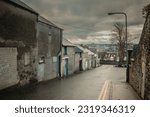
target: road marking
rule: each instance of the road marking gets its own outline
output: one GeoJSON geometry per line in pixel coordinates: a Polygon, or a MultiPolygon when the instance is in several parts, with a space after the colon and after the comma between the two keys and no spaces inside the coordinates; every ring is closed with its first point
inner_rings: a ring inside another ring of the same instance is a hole
{"type": "Polygon", "coordinates": [[[109,97],[111,85],[112,85],[112,81],[110,80],[106,80],[102,88],[100,95],[99,94],[98,100],[107,100],[111,97],[109,97]]]}

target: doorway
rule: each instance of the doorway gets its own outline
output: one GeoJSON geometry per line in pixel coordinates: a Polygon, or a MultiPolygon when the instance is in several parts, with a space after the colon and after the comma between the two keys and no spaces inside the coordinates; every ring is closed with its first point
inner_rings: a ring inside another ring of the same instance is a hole
{"type": "Polygon", "coordinates": [[[67,77],[68,75],[68,59],[65,59],[64,62],[64,76],[67,77]]]}

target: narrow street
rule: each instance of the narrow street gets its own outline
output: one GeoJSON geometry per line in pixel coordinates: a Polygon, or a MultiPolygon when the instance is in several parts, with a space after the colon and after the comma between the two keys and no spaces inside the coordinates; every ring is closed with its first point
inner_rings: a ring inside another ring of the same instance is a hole
{"type": "Polygon", "coordinates": [[[132,96],[127,96],[127,98],[125,98],[126,94],[125,89],[129,87],[121,84],[125,84],[125,68],[118,68],[110,65],[106,65],[98,68],[86,71],[79,74],[75,74],[67,78],[62,79],[62,80],[55,79],[50,81],[41,83],[34,87],[26,89],[26,90],[17,91],[1,95],[0,98],[1,99],[5,99],[32,100],[95,100],[99,99],[100,94],[106,81],[111,81],[112,83],[113,88],[110,88],[111,90],[108,92],[111,93],[111,98],[108,99],[119,99],[121,96],[121,99],[138,99],[138,97],[131,87],[131,89],[128,90],[130,91],[126,93],[132,93],[132,96]],[[117,91],[112,94],[113,89],[117,91]],[[123,90],[120,89],[122,88],[123,90]],[[119,94],[119,98],[118,96],[119,94]]]}

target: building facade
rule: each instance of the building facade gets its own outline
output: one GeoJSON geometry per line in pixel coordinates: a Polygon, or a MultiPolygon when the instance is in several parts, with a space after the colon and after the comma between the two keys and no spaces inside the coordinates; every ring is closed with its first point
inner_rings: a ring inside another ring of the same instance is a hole
{"type": "Polygon", "coordinates": [[[38,75],[38,81],[43,81],[52,79],[60,76],[61,70],[61,56],[62,38],[62,29],[58,27],[54,24],[46,19],[40,16],[38,18],[37,35],[38,45],[37,43],[38,49],[38,63],[37,67],[38,75]]]}
{"type": "Polygon", "coordinates": [[[0,90],[16,85],[20,87],[31,83],[49,80],[57,77],[61,76],[61,59],[62,37],[62,29],[58,27],[54,24],[42,17],[35,11],[20,0],[1,0],[0,3],[0,29],[1,27],[0,36],[0,90]]]}
{"type": "Polygon", "coordinates": [[[18,0],[1,0],[0,3],[0,29],[1,27],[0,36],[0,49],[2,50],[0,53],[1,53],[0,60],[1,69],[0,74],[0,82],[4,82],[3,83],[4,86],[0,88],[1,89],[6,88],[8,87],[16,84],[23,85],[32,81],[37,78],[36,77],[36,60],[37,54],[36,41],[37,43],[36,36],[36,25],[38,13],[37,13],[29,7],[22,2],[18,0]],[[9,71],[8,76],[6,71],[9,71]],[[11,63],[10,61],[11,57],[12,59],[11,63]],[[13,65],[14,69],[12,67],[13,65]]]}
{"type": "Polygon", "coordinates": [[[83,53],[83,49],[80,48],[79,45],[76,45],[75,50],[75,72],[78,72],[83,71],[83,65],[82,67],[83,63],[83,59],[82,61],[83,53]]]}
{"type": "Polygon", "coordinates": [[[67,77],[69,75],[74,73],[75,71],[75,45],[70,42],[66,39],[63,39],[62,50],[62,62],[61,73],[61,77],[67,77]]]}

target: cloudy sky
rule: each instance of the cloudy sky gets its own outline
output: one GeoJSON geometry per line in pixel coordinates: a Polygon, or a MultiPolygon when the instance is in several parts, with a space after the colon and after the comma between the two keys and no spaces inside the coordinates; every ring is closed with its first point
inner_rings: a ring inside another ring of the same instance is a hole
{"type": "Polygon", "coordinates": [[[111,38],[111,34],[113,29],[113,23],[116,22],[120,22],[124,23],[125,19],[123,15],[118,15],[108,16],[107,13],[110,12],[124,12],[127,14],[128,18],[128,29],[129,33],[133,36],[130,36],[135,40],[140,38],[140,36],[142,29],[144,21],[144,19],[142,16],[142,10],[143,6],[149,4],[148,0],[21,0],[23,1],[38,12],[43,16],[62,28],[64,29],[64,38],[66,38],[75,43],[109,43],[109,39],[111,38]]]}

